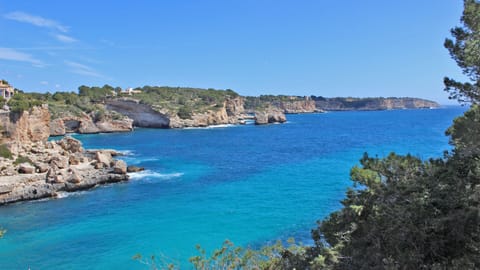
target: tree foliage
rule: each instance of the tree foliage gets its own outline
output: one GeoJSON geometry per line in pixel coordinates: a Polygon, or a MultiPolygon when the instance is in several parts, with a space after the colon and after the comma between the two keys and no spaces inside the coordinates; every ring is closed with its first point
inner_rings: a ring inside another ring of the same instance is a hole
{"type": "Polygon", "coordinates": [[[107,84],[102,87],[98,87],[94,86],[95,87],[90,87],[83,85],[78,88],[79,92],[79,96],[82,96],[87,97],[92,101],[96,102],[101,101],[108,97],[113,95],[114,89],[113,87],[107,84]]]}
{"type": "Polygon", "coordinates": [[[461,19],[463,26],[454,28],[450,31],[454,39],[446,39],[444,45],[449,51],[451,56],[456,62],[470,81],[468,82],[459,82],[453,79],[446,77],[444,78],[445,90],[450,93],[450,98],[458,100],[461,103],[480,103],[480,2],[477,0],[464,0],[464,10],[461,19]]]}
{"type": "Polygon", "coordinates": [[[21,113],[29,110],[35,106],[38,106],[42,104],[42,101],[36,98],[34,95],[21,92],[17,91],[16,93],[7,103],[10,108],[11,111],[17,113],[21,113]]]}
{"type": "Polygon", "coordinates": [[[156,86],[143,86],[145,87],[135,89],[142,92],[135,94],[134,98],[139,99],[142,103],[150,105],[158,109],[169,111],[172,113],[176,113],[181,119],[190,119],[194,112],[203,112],[214,109],[221,108],[227,99],[235,98],[239,96],[237,93],[230,89],[224,90],[192,88],[184,87],[168,87],[164,86],[160,87],[156,86]]]}
{"type": "MultiPolygon", "coordinates": [[[[319,227],[312,232],[318,246],[324,246],[339,253],[337,263],[331,265],[338,269],[480,269],[480,108],[474,104],[462,117],[457,118],[447,132],[455,149],[441,158],[424,161],[409,155],[399,156],[393,153],[382,159],[364,156],[361,161],[361,167],[354,167],[351,172],[351,177],[356,188],[350,189],[342,203],[344,207],[319,223],[319,227]]],[[[476,104],[479,100],[480,64],[480,5],[478,1],[464,0],[465,9],[461,20],[465,27],[451,29],[456,41],[447,39],[445,46],[464,73],[472,82],[460,83],[448,78],[445,79],[445,85],[452,97],[462,103],[469,102],[476,104]]]]}
{"type": "MultiPolygon", "coordinates": [[[[447,132],[455,149],[441,158],[424,161],[409,155],[401,156],[392,153],[386,158],[372,158],[365,154],[361,161],[361,167],[354,167],[350,173],[355,188],[348,190],[346,199],[342,201],[344,207],[321,222],[313,234],[317,246],[324,246],[338,253],[337,262],[331,265],[337,269],[480,269],[480,108],[474,104],[463,116],[456,119],[447,132]]],[[[472,0],[464,0],[464,14],[461,19],[464,26],[451,29],[455,41],[447,39],[445,45],[452,57],[471,81],[466,83],[460,83],[445,77],[446,90],[450,92],[450,97],[462,103],[469,102],[475,104],[479,102],[480,69],[480,2],[472,0]]]]}

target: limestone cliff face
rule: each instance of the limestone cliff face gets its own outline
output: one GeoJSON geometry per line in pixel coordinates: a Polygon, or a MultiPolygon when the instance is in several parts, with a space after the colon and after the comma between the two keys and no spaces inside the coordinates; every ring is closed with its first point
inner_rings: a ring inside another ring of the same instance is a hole
{"type": "Polygon", "coordinates": [[[433,101],[423,99],[415,98],[323,98],[315,100],[317,109],[329,111],[333,111],[368,110],[382,110],[405,109],[438,108],[439,104],[433,101]]]}
{"type": "Polygon", "coordinates": [[[267,109],[255,112],[255,124],[258,125],[262,125],[276,123],[283,123],[287,121],[286,117],[283,111],[283,110],[280,109],[276,107],[269,107],[267,109]]]}
{"type": "Polygon", "coordinates": [[[106,108],[128,116],[133,119],[133,125],[139,127],[170,128],[199,127],[204,127],[212,125],[227,124],[238,124],[243,123],[243,119],[245,115],[244,106],[244,101],[242,97],[227,99],[220,107],[216,106],[201,112],[193,112],[190,118],[186,119],[180,118],[176,112],[172,112],[161,108],[154,108],[149,105],[143,104],[136,100],[127,98],[111,100],[107,100],[106,108]]]}
{"type": "Polygon", "coordinates": [[[95,123],[96,127],[103,133],[120,132],[130,131],[133,130],[133,120],[129,118],[125,118],[127,119],[115,120],[106,120],[100,121],[95,123]]]}
{"type": "Polygon", "coordinates": [[[164,128],[168,128],[170,124],[170,118],[168,114],[160,112],[154,109],[150,106],[145,104],[141,104],[138,100],[125,98],[121,99],[108,100],[106,103],[106,108],[127,116],[133,120],[133,125],[139,127],[164,128]]]}
{"type": "Polygon", "coordinates": [[[65,117],[61,118],[53,119],[50,124],[50,136],[60,136],[69,133],[93,134],[98,133],[125,132],[133,130],[133,120],[127,117],[118,120],[108,119],[104,119],[100,121],[94,122],[92,118],[86,114],[81,115],[83,116],[75,117],[65,117]]]}
{"type": "Polygon", "coordinates": [[[8,142],[13,141],[19,144],[37,142],[46,142],[50,134],[50,114],[47,105],[33,107],[33,108],[28,111],[24,111],[23,113],[2,113],[0,116],[1,125],[3,128],[4,136],[4,140],[8,142]]]}
{"type": "Polygon", "coordinates": [[[229,117],[240,118],[245,114],[245,103],[244,98],[239,96],[239,97],[228,99],[225,101],[224,106],[229,117]]]}
{"type": "Polygon", "coordinates": [[[274,105],[284,111],[284,113],[290,114],[305,113],[311,113],[317,111],[315,101],[307,99],[304,100],[298,101],[283,101],[278,103],[274,105]]]}
{"type": "Polygon", "coordinates": [[[237,98],[226,99],[221,107],[214,107],[204,112],[198,113],[193,113],[191,119],[182,119],[175,114],[170,116],[170,128],[198,127],[204,127],[212,125],[231,124],[243,124],[245,123],[244,119],[247,118],[244,107],[244,99],[241,97],[235,97],[237,98]]]}
{"type": "Polygon", "coordinates": [[[172,128],[196,127],[206,127],[211,125],[228,124],[228,116],[224,107],[220,109],[214,109],[201,113],[194,113],[190,119],[182,119],[176,115],[170,115],[170,123],[169,127],[172,128]]]}
{"type": "MultiPolygon", "coordinates": [[[[112,159],[112,151],[103,151],[85,152],[80,141],[67,136],[56,142],[48,141],[51,132],[50,119],[50,113],[47,105],[34,107],[21,113],[16,113],[5,111],[0,111],[0,122],[2,129],[1,143],[8,148],[10,156],[0,157],[0,205],[20,201],[37,199],[56,196],[58,191],[73,191],[91,188],[98,184],[109,183],[128,180],[127,169],[125,162],[112,159]],[[24,162],[18,164],[19,160],[24,162]]],[[[59,133],[73,126],[83,130],[98,129],[95,124],[93,128],[88,122],[65,122],[61,120],[55,120],[55,126],[51,128],[59,133]]]]}
{"type": "Polygon", "coordinates": [[[133,128],[133,120],[127,117],[123,117],[123,119],[119,119],[115,120],[108,117],[101,120],[95,122],[92,116],[84,113],[80,116],[68,116],[60,118],[53,119],[50,124],[50,135],[55,136],[64,135],[68,133],[92,134],[99,133],[122,132],[131,131],[133,128]]]}

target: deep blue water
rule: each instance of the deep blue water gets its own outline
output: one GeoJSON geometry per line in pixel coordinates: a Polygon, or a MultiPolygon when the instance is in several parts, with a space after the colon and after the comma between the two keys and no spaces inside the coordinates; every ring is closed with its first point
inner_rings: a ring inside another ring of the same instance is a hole
{"type": "Polygon", "coordinates": [[[0,269],[140,269],[148,268],[130,258],[137,253],[145,255],[162,255],[187,267],[185,263],[190,256],[196,255],[195,245],[200,244],[208,250],[219,247],[226,238],[239,245],[258,246],[273,240],[292,237],[308,243],[310,230],[318,220],[339,208],[346,189],[350,186],[349,171],[366,151],[373,155],[385,156],[392,151],[404,154],[411,153],[425,159],[442,156],[443,151],[450,148],[444,132],[454,118],[463,112],[464,108],[451,107],[435,110],[411,110],[288,115],[288,124],[261,126],[249,125],[219,128],[175,130],[139,129],[129,133],[90,135],[77,135],[86,148],[112,148],[129,152],[124,158],[128,163],[146,167],[147,171],[132,175],[132,180],[126,183],[109,185],[71,195],[65,198],[15,204],[0,208],[0,225],[9,231],[0,242],[0,269]]]}

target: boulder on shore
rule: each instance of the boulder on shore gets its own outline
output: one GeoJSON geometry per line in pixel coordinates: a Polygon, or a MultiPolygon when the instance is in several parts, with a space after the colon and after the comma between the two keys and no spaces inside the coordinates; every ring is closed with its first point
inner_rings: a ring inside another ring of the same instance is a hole
{"type": "Polygon", "coordinates": [[[26,174],[33,174],[35,171],[35,167],[28,163],[23,163],[19,165],[19,170],[18,168],[19,173],[26,174]]]}
{"type": "Polygon", "coordinates": [[[110,153],[105,151],[97,151],[95,154],[95,159],[97,162],[97,164],[101,164],[102,166],[107,168],[111,166],[110,165],[112,161],[112,157],[110,153]]]}
{"type": "Polygon", "coordinates": [[[114,162],[114,166],[113,167],[114,173],[119,174],[126,174],[127,172],[127,164],[122,160],[118,160],[114,162]]]}
{"type": "Polygon", "coordinates": [[[67,180],[68,182],[76,184],[81,183],[82,179],[82,178],[78,173],[77,171],[72,169],[70,174],[67,180]]]}

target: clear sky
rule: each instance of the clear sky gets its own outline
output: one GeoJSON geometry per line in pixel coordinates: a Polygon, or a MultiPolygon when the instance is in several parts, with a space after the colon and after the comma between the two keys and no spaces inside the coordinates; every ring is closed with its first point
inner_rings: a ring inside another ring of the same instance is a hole
{"type": "Polygon", "coordinates": [[[29,0],[23,1],[0,0],[0,77],[7,80],[16,87],[28,91],[76,91],[79,85],[105,85],[128,87],[151,85],[184,86],[223,89],[230,88],[244,95],[275,94],[367,97],[372,96],[411,96],[432,99],[444,104],[452,103],[443,90],[443,77],[447,75],[459,78],[462,74],[442,44],[453,26],[459,25],[463,2],[459,0],[411,0],[393,1],[377,0],[315,1],[243,0],[219,1],[147,0],[125,1],[118,0],[44,1],[29,0]]]}

